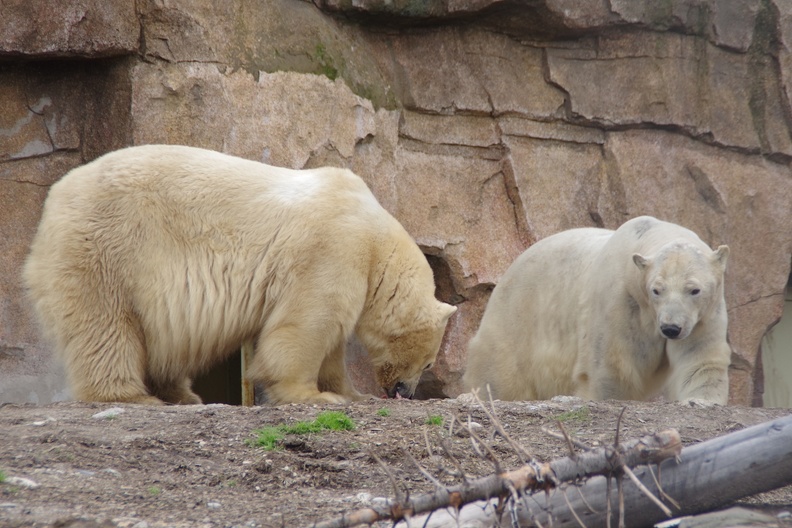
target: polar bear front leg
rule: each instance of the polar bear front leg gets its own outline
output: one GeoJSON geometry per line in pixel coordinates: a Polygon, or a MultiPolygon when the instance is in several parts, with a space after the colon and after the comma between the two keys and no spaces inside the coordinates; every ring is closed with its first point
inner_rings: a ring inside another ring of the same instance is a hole
{"type": "Polygon", "coordinates": [[[264,332],[258,341],[254,358],[247,373],[249,379],[264,384],[268,399],[272,404],[293,403],[348,403],[351,399],[337,392],[319,390],[319,380],[321,368],[326,358],[332,353],[327,344],[327,337],[332,330],[323,331],[317,324],[282,324],[275,328],[264,332]]]}
{"type": "Polygon", "coordinates": [[[346,343],[344,342],[336,347],[324,360],[320,369],[318,381],[318,387],[320,391],[326,391],[335,393],[344,396],[352,401],[359,401],[370,398],[374,398],[374,395],[363,395],[355,389],[348,375],[345,363],[346,343]]]}
{"type": "Polygon", "coordinates": [[[670,399],[681,401],[702,400],[722,405],[726,405],[728,401],[729,384],[728,379],[728,368],[730,361],[731,350],[728,344],[724,342],[688,349],[689,344],[683,341],[679,343],[671,342],[667,345],[672,368],[672,372],[667,387],[667,392],[670,399]]]}

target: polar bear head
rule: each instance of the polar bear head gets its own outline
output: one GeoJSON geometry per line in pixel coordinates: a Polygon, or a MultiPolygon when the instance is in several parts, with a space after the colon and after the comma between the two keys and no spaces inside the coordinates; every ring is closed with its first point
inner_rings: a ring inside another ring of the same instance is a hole
{"type": "Polygon", "coordinates": [[[668,339],[684,339],[689,336],[700,320],[714,309],[722,299],[723,294],[722,283],[729,251],[728,246],[722,245],[715,251],[692,244],[686,241],[673,241],[664,246],[652,256],[633,255],[633,261],[642,273],[644,290],[655,313],[658,331],[661,336],[668,339]]]}
{"type": "Polygon", "coordinates": [[[433,366],[444,334],[447,321],[458,308],[435,300],[434,308],[424,324],[419,324],[408,330],[375,340],[365,339],[375,371],[376,381],[390,398],[412,398],[422,374],[433,366]]]}

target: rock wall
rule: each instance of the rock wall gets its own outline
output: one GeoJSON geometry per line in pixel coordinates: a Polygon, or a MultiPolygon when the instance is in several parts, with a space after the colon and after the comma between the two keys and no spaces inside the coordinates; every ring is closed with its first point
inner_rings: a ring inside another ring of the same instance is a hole
{"type": "MultiPolygon", "coordinates": [[[[3,3],[0,37],[0,399],[44,401],[64,397],[62,375],[49,373],[49,350],[39,341],[20,287],[19,273],[49,185],[72,167],[127,144],[178,143],[210,148],[273,164],[296,168],[338,164],[355,170],[416,239],[436,272],[439,298],[458,305],[436,365],[421,385],[424,396],[458,394],[468,340],[474,332],[492,288],[513,259],[534,241],[574,226],[616,227],[635,215],[650,214],[694,228],[709,245],[729,244],[733,250],[726,282],[732,347],[731,402],[761,405],[762,381],[759,348],[762,337],[781,316],[784,290],[792,264],[792,0],[610,0],[430,0],[426,2],[366,0],[234,0],[227,2],[176,0],[101,1],[73,0],[67,8],[52,0],[3,3]]],[[[362,389],[373,390],[364,355],[356,345],[349,363],[362,389]]]]}

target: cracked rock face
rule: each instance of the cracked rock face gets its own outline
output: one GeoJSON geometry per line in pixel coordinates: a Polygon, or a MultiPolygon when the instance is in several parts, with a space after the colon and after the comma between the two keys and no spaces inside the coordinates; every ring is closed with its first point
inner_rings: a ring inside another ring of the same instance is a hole
{"type": "MultiPolygon", "coordinates": [[[[761,402],[762,378],[758,356],[761,339],[780,316],[792,259],[792,79],[792,2],[777,0],[572,1],[550,0],[315,1],[282,0],[260,3],[238,0],[226,3],[181,0],[137,2],[134,12],[118,3],[83,2],[47,32],[35,32],[26,20],[39,20],[51,2],[35,0],[7,11],[18,23],[0,27],[0,271],[0,307],[0,392],[8,399],[45,401],[63,396],[62,380],[47,374],[48,347],[38,339],[17,278],[48,186],[69,169],[106,151],[129,144],[178,143],[203,147],[290,168],[342,165],[362,175],[382,204],[400,220],[420,245],[435,271],[438,297],[458,306],[436,364],[418,390],[425,397],[459,394],[468,340],[476,330],[491,290],[514,258],[535,241],[564,229],[585,226],[615,228],[634,215],[649,214],[693,228],[710,246],[731,245],[726,287],[732,348],[731,402],[746,404],[761,402]],[[29,63],[30,58],[51,59],[45,63],[29,63]]],[[[361,390],[377,392],[363,351],[353,343],[348,367],[361,390]]]]}

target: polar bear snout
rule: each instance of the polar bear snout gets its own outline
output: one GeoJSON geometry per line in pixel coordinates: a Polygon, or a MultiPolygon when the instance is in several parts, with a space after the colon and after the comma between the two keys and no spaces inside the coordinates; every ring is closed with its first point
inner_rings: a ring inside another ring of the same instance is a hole
{"type": "Polygon", "coordinates": [[[384,388],[388,398],[403,399],[412,399],[414,392],[414,388],[410,388],[408,385],[403,382],[399,381],[390,389],[384,388]]]}
{"type": "Polygon", "coordinates": [[[679,338],[682,332],[682,328],[676,325],[672,324],[663,324],[660,329],[662,334],[667,338],[671,339],[675,339],[679,338]]]}

